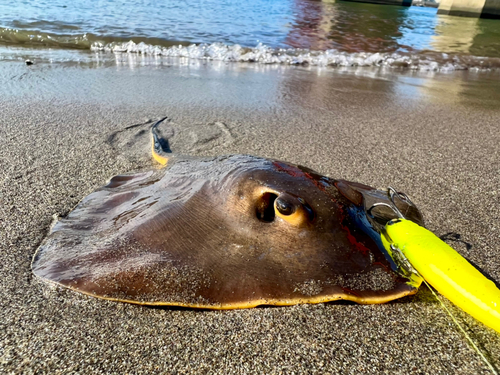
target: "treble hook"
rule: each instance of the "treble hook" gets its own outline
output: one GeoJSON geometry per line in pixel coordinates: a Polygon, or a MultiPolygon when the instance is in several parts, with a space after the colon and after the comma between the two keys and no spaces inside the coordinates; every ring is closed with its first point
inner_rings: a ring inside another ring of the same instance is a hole
{"type": "Polygon", "coordinates": [[[398,199],[407,203],[412,206],[413,204],[409,197],[405,194],[401,192],[397,192],[394,188],[389,186],[387,192],[391,204],[383,202],[374,203],[367,211],[367,213],[373,220],[374,216],[372,213],[372,210],[377,207],[384,206],[390,208],[398,217],[402,219],[406,219],[405,217],[397,207],[395,201],[395,197],[399,198],[398,199]]]}

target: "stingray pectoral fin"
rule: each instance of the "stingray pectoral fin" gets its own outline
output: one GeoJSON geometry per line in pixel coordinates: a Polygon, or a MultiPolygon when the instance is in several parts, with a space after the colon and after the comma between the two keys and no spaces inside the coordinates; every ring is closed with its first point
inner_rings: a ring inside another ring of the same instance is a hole
{"type": "Polygon", "coordinates": [[[152,155],[155,160],[159,163],[163,165],[167,165],[169,157],[170,157],[172,152],[170,151],[168,140],[161,137],[158,130],[158,126],[166,120],[168,120],[168,117],[164,117],[166,118],[161,119],[152,125],[151,129],[152,151],[152,155]]]}
{"type": "Polygon", "coordinates": [[[110,297],[91,291],[83,290],[77,287],[62,284],[70,289],[92,297],[106,300],[146,306],[174,306],[199,309],[220,310],[230,310],[254,308],[260,306],[291,306],[299,304],[315,304],[333,302],[342,300],[354,302],[360,304],[383,304],[406,296],[415,294],[419,289],[409,290],[402,285],[389,294],[385,293],[357,296],[352,294],[342,293],[316,297],[302,298],[260,299],[229,303],[216,303],[212,304],[206,303],[166,301],[145,301],[133,299],[110,297]]]}

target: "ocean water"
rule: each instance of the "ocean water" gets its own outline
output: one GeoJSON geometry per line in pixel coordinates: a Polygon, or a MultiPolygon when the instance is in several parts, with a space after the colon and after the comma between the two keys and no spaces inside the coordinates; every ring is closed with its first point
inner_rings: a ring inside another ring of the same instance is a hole
{"type": "Polygon", "coordinates": [[[70,2],[62,0],[17,1],[3,0],[0,4],[0,60],[13,60],[30,59],[39,61],[89,63],[97,64],[113,61],[137,61],[136,55],[141,55],[140,64],[159,64],[166,59],[182,57],[191,59],[252,62],[268,64],[305,64],[336,67],[369,66],[421,70],[488,70],[500,68],[500,22],[496,20],[454,17],[437,15],[437,10],[432,8],[388,6],[338,1],[288,0],[254,0],[250,1],[220,0],[153,1],[137,0],[75,0],[70,2]]]}

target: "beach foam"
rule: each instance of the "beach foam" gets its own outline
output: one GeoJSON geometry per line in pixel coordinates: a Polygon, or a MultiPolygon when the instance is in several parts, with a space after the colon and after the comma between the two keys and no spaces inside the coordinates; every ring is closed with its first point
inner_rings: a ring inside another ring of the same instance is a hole
{"type": "Polygon", "coordinates": [[[437,52],[403,53],[380,53],[358,52],[353,53],[343,52],[332,49],[324,51],[312,51],[304,49],[274,49],[261,43],[253,48],[246,48],[239,45],[227,45],[222,43],[181,45],[166,47],[128,41],[129,42],[104,44],[97,42],[92,44],[90,49],[94,51],[102,51],[117,54],[138,54],[155,56],[174,57],[233,62],[253,62],[263,64],[305,65],[339,67],[382,67],[405,68],[424,71],[486,70],[496,69],[500,68],[500,58],[491,58],[466,55],[451,55],[437,52]]]}

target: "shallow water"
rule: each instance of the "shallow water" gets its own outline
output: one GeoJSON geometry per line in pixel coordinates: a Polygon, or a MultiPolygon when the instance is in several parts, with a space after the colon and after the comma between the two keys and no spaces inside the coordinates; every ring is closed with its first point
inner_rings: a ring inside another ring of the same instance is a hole
{"type": "Polygon", "coordinates": [[[346,2],[321,2],[309,0],[257,0],[250,2],[205,0],[201,1],[189,0],[181,2],[167,1],[159,2],[134,0],[122,1],[99,1],[77,0],[70,3],[60,0],[29,2],[8,0],[0,4],[0,44],[5,45],[0,51],[0,59],[19,59],[18,47],[43,50],[29,53],[50,61],[83,61],[109,58],[108,53],[137,53],[156,56],[183,57],[229,61],[256,61],[266,63],[304,64],[338,66],[381,66],[406,67],[422,70],[447,70],[496,68],[500,66],[500,24],[497,20],[475,19],[437,15],[436,9],[428,8],[391,6],[346,2]],[[54,48],[67,51],[53,52],[54,48]]]}

